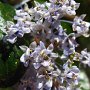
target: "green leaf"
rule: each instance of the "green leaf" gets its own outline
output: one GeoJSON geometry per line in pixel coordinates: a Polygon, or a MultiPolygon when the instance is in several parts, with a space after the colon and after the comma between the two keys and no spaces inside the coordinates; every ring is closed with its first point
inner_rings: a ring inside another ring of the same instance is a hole
{"type": "Polygon", "coordinates": [[[19,64],[20,60],[19,60],[22,54],[22,51],[18,48],[17,48],[16,44],[13,48],[13,50],[9,55],[9,57],[7,61],[6,60],[6,65],[8,70],[7,70],[9,74],[10,71],[10,73],[15,71],[17,68],[19,64]]]}
{"type": "Polygon", "coordinates": [[[2,32],[0,30],[0,40],[2,40],[3,36],[4,36],[2,32]]]}
{"type": "Polygon", "coordinates": [[[19,65],[20,65],[20,58],[23,52],[20,50],[18,46],[14,45],[8,45],[0,43],[3,45],[0,45],[0,81],[4,81],[10,78],[13,78],[19,65]]]}
{"type": "Polygon", "coordinates": [[[66,29],[66,33],[69,34],[73,32],[72,27],[73,26],[69,23],[65,22],[61,22],[61,24],[64,30],[65,29],[66,29]]]}
{"type": "Polygon", "coordinates": [[[0,2],[0,8],[1,14],[4,19],[4,20],[9,21],[13,21],[13,17],[15,16],[15,9],[11,6],[7,4],[4,4],[0,2]]]}
{"type": "Polygon", "coordinates": [[[3,32],[5,29],[5,21],[1,16],[1,11],[0,14],[0,40],[2,40],[2,39],[4,35],[3,36],[3,32]]]}
{"type": "Polygon", "coordinates": [[[0,80],[4,80],[6,77],[6,69],[4,63],[1,58],[2,55],[0,53],[0,80]]]}
{"type": "Polygon", "coordinates": [[[7,4],[4,4],[0,2],[0,40],[4,39],[3,38],[6,26],[6,21],[14,21],[14,18],[13,20],[15,13],[15,11],[13,7],[7,4]]]}
{"type": "Polygon", "coordinates": [[[0,90],[14,90],[11,88],[0,88],[0,90]]]}
{"type": "Polygon", "coordinates": [[[43,3],[49,0],[35,0],[40,3],[43,3]]]}

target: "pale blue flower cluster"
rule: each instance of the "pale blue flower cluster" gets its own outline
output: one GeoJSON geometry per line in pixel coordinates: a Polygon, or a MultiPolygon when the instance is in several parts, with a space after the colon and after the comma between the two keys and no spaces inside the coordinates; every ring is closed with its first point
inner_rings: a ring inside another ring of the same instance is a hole
{"type": "Polygon", "coordinates": [[[29,65],[31,62],[36,71],[37,75],[36,74],[37,80],[36,84],[35,82],[36,90],[79,90],[77,86],[78,86],[79,76],[78,78],[79,73],[79,70],[77,66],[73,66],[74,61],[80,61],[81,63],[88,64],[90,67],[90,53],[88,53],[86,49],[82,51],[81,52],[81,53],[76,52],[76,47],[78,47],[78,43],[76,42],[76,38],[82,36],[88,37],[89,36],[88,32],[89,32],[90,23],[88,22],[83,21],[83,20],[85,16],[84,14],[79,17],[80,16],[76,16],[71,24],[72,24],[72,32],[74,33],[67,34],[65,28],[64,30],[61,24],[62,20],[63,22],[62,17],[63,17],[67,15],[71,16],[72,15],[76,15],[76,11],[79,7],[80,4],[75,2],[74,0],[49,0],[49,2],[46,2],[42,4],[35,2],[35,7],[30,8],[29,9],[27,4],[25,4],[25,8],[24,9],[16,10],[16,16],[13,18],[18,22],[15,24],[13,23],[8,25],[8,28],[4,28],[4,33],[5,31],[6,35],[4,38],[4,40],[9,42],[13,44],[17,41],[17,38],[24,38],[24,34],[29,34],[33,37],[35,41],[32,42],[29,47],[24,45],[18,47],[25,53],[21,56],[20,60],[24,65],[25,67],[29,67],[29,65]],[[59,68],[56,63],[55,59],[66,62],[62,65],[58,65],[63,67],[62,68],[62,69],[59,68]],[[58,54],[57,49],[58,49],[61,54],[58,54]],[[47,41],[48,39],[48,43],[47,41]]]}

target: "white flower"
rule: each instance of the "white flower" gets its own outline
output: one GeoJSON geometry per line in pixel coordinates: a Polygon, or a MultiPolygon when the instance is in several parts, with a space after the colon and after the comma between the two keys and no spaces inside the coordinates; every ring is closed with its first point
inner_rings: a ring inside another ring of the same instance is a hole
{"type": "Polygon", "coordinates": [[[56,3],[58,1],[56,0],[48,0],[52,3],[56,3]]]}
{"type": "Polygon", "coordinates": [[[27,67],[29,63],[30,55],[30,50],[31,49],[27,48],[24,54],[21,56],[20,61],[23,62],[25,67],[27,67]]]}
{"type": "Polygon", "coordinates": [[[29,63],[31,53],[35,48],[37,46],[36,42],[32,42],[29,47],[28,49],[28,47],[23,45],[24,46],[20,46],[19,45],[20,49],[25,53],[21,56],[20,61],[23,62],[25,67],[27,67],[29,63]]]}
{"type": "Polygon", "coordinates": [[[62,56],[68,56],[74,53],[75,51],[75,49],[78,45],[76,41],[75,40],[76,38],[74,33],[72,33],[66,37],[62,42],[62,47],[64,55],[62,56]]]}
{"type": "MultiPolygon", "coordinates": [[[[16,42],[16,38],[19,37],[23,37],[25,33],[30,33],[31,32],[30,27],[31,26],[26,23],[20,21],[18,22],[17,23],[17,24],[8,25],[9,28],[8,29],[6,33],[8,34],[6,36],[9,38],[6,38],[6,40],[13,44],[14,43],[16,42]],[[13,39],[12,40],[12,38],[13,38],[13,39]]],[[[7,21],[7,23],[8,23],[8,22],[7,21]]]]}
{"type": "Polygon", "coordinates": [[[67,65],[67,67],[65,67],[65,71],[64,74],[66,77],[67,84],[70,86],[70,84],[71,86],[73,82],[75,84],[73,85],[78,85],[79,77],[79,75],[78,77],[80,70],[76,67],[78,66],[72,66],[70,69],[67,65]]]}
{"type": "Polygon", "coordinates": [[[82,63],[86,65],[90,66],[90,52],[87,52],[87,49],[83,49],[85,50],[81,51],[81,56],[79,58],[82,63]]]}
{"type": "Polygon", "coordinates": [[[64,12],[69,15],[76,15],[76,12],[75,12],[79,7],[80,4],[75,2],[74,0],[65,0],[65,1],[62,6],[61,8],[63,12],[64,12]]]}
{"type": "Polygon", "coordinates": [[[57,54],[52,52],[54,47],[53,48],[53,44],[51,44],[46,48],[43,42],[41,40],[40,43],[31,54],[30,58],[31,56],[34,60],[33,61],[34,63],[33,64],[35,68],[36,69],[37,69],[41,66],[45,67],[49,67],[54,59],[58,57],[58,55],[57,54]],[[52,61],[52,59],[53,59],[53,60],[52,61]]]}
{"type": "Polygon", "coordinates": [[[50,79],[46,81],[45,86],[44,86],[46,90],[51,90],[53,83],[52,78],[48,78],[50,79]]]}
{"type": "Polygon", "coordinates": [[[40,89],[43,87],[43,82],[41,82],[39,83],[37,88],[40,89]]]}
{"type": "Polygon", "coordinates": [[[45,67],[49,66],[51,62],[52,61],[44,61],[40,64],[43,65],[45,67]]]}
{"type": "Polygon", "coordinates": [[[83,19],[84,19],[86,15],[84,14],[79,17],[76,16],[73,23],[72,28],[73,26],[73,31],[75,31],[79,34],[84,36],[87,37],[89,36],[88,32],[89,32],[90,23],[83,21],[83,19]]]}
{"type": "Polygon", "coordinates": [[[26,20],[29,15],[29,14],[22,9],[18,10],[16,10],[16,16],[14,16],[14,19],[18,21],[22,21],[22,22],[26,20]]]}
{"type": "Polygon", "coordinates": [[[15,35],[11,35],[13,36],[5,36],[5,39],[12,44],[16,42],[17,38],[15,35]]]}

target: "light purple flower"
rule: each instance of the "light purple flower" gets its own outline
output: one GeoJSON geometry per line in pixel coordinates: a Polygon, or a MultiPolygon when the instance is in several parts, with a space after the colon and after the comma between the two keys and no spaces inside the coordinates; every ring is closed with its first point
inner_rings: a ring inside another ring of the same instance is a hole
{"type": "Polygon", "coordinates": [[[63,3],[62,7],[61,8],[62,11],[69,15],[76,15],[76,12],[75,12],[79,7],[80,3],[77,3],[73,0],[65,0],[63,3]]]}
{"type": "Polygon", "coordinates": [[[86,65],[90,66],[90,52],[87,52],[87,49],[85,49],[81,51],[81,54],[79,58],[82,63],[86,65]]]}
{"type": "Polygon", "coordinates": [[[64,39],[62,43],[62,46],[63,52],[65,56],[69,56],[71,54],[75,53],[75,49],[78,45],[76,41],[75,40],[76,38],[74,33],[71,34],[64,39]]]}
{"type": "Polygon", "coordinates": [[[87,37],[89,36],[88,32],[89,32],[90,23],[88,22],[83,21],[83,19],[84,19],[86,15],[84,14],[83,13],[80,17],[76,16],[74,19],[73,26],[72,24],[73,30],[74,31],[75,31],[79,34],[84,36],[87,37]]]}
{"type": "Polygon", "coordinates": [[[29,47],[22,45],[24,46],[19,46],[20,48],[24,53],[20,58],[20,60],[23,64],[24,62],[24,66],[27,67],[29,64],[30,60],[30,56],[32,52],[35,48],[37,46],[36,42],[32,42],[29,47]]]}

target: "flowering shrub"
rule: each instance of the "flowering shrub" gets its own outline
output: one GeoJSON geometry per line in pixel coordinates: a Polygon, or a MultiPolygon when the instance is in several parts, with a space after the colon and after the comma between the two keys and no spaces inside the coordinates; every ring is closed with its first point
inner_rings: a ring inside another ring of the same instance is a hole
{"type": "Polygon", "coordinates": [[[35,90],[79,90],[79,74],[80,70],[79,70],[78,66],[75,65],[74,62],[77,61],[86,65],[90,66],[90,53],[85,49],[79,52],[78,52],[76,48],[79,46],[76,39],[81,36],[88,37],[89,37],[89,31],[90,23],[85,21],[84,20],[84,19],[86,15],[84,14],[83,14],[80,16],[76,16],[76,11],[79,7],[80,3],[77,3],[73,0],[49,0],[49,2],[44,2],[46,3],[41,4],[35,1],[35,6],[31,8],[30,9],[26,3],[25,6],[25,7],[20,9],[16,9],[16,14],[14,17],[15,23],[11,21],[7,21],[6,23],[3,19],[2,18],[0,22],[5,22],[5,23],[4,25],[0,25],[0,28],[1,30],[4,34],[3,39],[2,37],[4,43],[8,42],[12,44],[15,44],[18,40],[18,38],[25,38],[24,36],[25,34],[30,36],[31,37],[27,39],[30,40],[30,44],[29,46],[25,45],[20,45],[19,47],[23,52],[22,57],[21,55],[20,60],[24,65],[25,67],[29,67],[31,63],[32,64],[36,72],[36,77],[37,79],[35,83],[34,82],[35,90]],[[62,22],[66,22],[71,24],[72,26],[72,33],[67,33],[68,30],[67,29],[63,29],[62,22]],[[67,16],[65,15],[71,16],[75,15],[75,17],[73,21],[71,21],[63,20],[63,17],[67,16]],[[61,62],[63,63],[57,63],[57,60],[61,62]],[[32,43],[31,41],[32,38],[32,43]]]}

